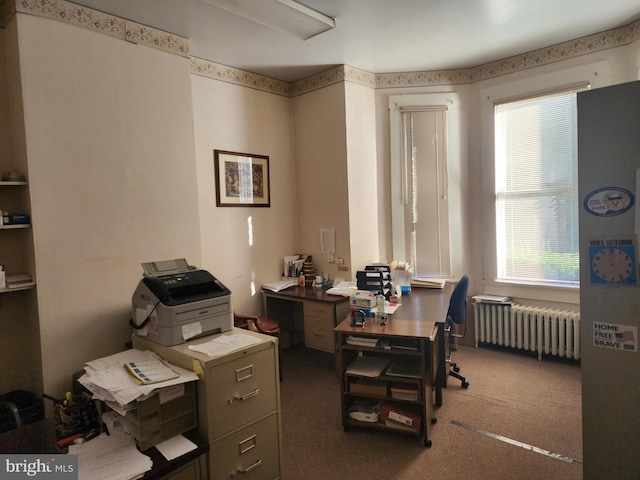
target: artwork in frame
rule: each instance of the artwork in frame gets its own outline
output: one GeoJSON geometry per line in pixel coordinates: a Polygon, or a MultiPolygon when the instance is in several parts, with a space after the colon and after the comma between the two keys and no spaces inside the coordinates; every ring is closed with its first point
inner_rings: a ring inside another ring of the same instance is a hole
{"type": "Polygon", "coordinates": [[[216,190],[216,206],[237,206],[270,207],[269,156],[240,153],[218,150],[214,150],[214,163],[216,190]]]}

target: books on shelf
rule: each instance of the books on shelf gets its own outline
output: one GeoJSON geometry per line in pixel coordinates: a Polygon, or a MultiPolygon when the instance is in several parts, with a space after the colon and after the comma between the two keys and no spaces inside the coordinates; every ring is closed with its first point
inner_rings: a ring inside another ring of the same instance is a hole
{"type": "Polygon", "coordinates": [[[417,432],[420,429],[422,422],[421,414],[418,407],[410,404],[400,405],[393,402],[383,402],[380,409],[380,417],[384,420],[385,425],[393,427],[394,426],[407,428],[417,432]]]}
{"type": "Polygon", "coordinates": [[[412,277],[410,283],[412,287],[434,288],[443,289],[445,285],[446,281],[447,280],[435,278],[419,277],[412,277]]]}
{"type": "Polygon", "coordinates": [[[419,392],[417,386],[408,385],[404,384],[392,384],[390,388],[391,397],[398,400],[417,401],[419,400],[419,392]]]}

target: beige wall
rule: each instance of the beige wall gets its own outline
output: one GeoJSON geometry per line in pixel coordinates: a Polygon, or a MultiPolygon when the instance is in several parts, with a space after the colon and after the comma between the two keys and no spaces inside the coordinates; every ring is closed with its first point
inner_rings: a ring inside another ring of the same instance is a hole
{"type": "Polygon", "coordinates": [[[124,42],[100,33],[33,16],[17,15],[29,166],[38,300],[43,361],[44,391],[59,396],[70,387],[71,373],[82,368],[84,362],[122,350],[130,337],[131,296],[142,274],[140,262],[183,257],[196,264],[200,262],[200,225],[193,137],[189,59],[124,42]]]}
{"type": "Polygon", "coordinates": [[[338,83],[292,99],[293,108],[296,168],[296,176],[299,231],[299,247],[301,253],[311,254],[318,270],[327,272],[332,279],[338,276],[349,278],[353,275],[351,253],[348,202],[348,187],[345,90],[343,83],[338,83]],[[329,265],[325,256],[320,254],[320,229],[335,229],[336,249],[336,256],[344,259],[348,271],[338,271],[336,264],[329,265]]]}
{"type": "Polygon", "coordinates": [[[261,313],[261,284],[281,279],[283,257],[297,252],[296,183],[292,133],[291,102],[289,98],[262,92],[194,75],[192,79],[193,106],[202,246],[202,267],[208,270],[232,291],[236,312],[251,314],[261,313]],[[269,156],[271,196],[271,208],[244,207],[216,207],[214,179],[214,149],[269,156]]]}
{"type": "Polygon", "coordinates": [[[347,82],[344,86],[346,99],[346,112],[345,125],[347,144],[347,165],[349,232],[352,271],[353,275],[368,264],[388,260],[380,256],[379,243],[380,230],[378,212],[382,207],[385,196],[379,195],[382,179],[378,178],[378,170],[376,158],[375,101],[375,90],[369,87],[347,82]]]}

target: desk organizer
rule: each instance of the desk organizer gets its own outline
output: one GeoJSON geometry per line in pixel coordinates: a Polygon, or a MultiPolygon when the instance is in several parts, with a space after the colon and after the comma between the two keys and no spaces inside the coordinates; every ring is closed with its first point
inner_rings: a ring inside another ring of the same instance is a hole
{"type": "Polygon", "coordinates": [[[177,387],[167,387],[157,392],[149,398],[143,401],[137,401],[137,409],[127,413],[125,420],[129,431],[134,437],[139,448],[144,451],[176,435],[198,427],[197,412],[196,387],[195,382],[188,382],[184,384],[184,394],[162,403],[162,396],[166,394],[167,390],[177,387]]]}

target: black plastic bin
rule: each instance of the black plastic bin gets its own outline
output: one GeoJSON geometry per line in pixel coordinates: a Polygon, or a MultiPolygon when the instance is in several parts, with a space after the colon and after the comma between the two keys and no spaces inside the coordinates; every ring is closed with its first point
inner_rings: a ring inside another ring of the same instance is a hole
{"type": "Polygon", "coordinates": [[[44,407],[42,397],[28,391],[22,390],[15,390],[4,394],[0,395],[0,433],[6,432],[17,428],[22,425],[29,424],[43,419],[44,415],[44,407]]]}

